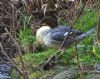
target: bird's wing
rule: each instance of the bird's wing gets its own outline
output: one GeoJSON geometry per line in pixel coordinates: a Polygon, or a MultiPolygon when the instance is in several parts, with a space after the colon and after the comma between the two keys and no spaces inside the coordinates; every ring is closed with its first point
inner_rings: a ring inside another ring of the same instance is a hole
{"type": "MultiPolygon", "coordinates": [[[[64,40],[64,35],[65,33],[70,31],[70,27],[62,26],[58,26],[60,27],[57,27],[52,30],[51,31],[51,37],[53,40],[62,41],[64,40]]],[[[72,32],[73,33],[69,35],[72,36],[74,35],[71,35],[75,32],[77,36],[82,34],[84,33],[77,30],[72,29],[71,33],[72,32]]]]}
{"type": "MultiPolygon", "coordinates": [[[[71,29],[71,27],[67,26],[63,26],[59,25],[57,28],[59,29],[59,31],[67,32],[67,34],[70,30],[70,28],[72,33],[76,33],[77,36],[82,34],[84,33],[80,31],[75,29],[71,29]]],[[[55,27],[55,29],[56,29],[56,28],[55,27]]]]}
{"type": "Polygon", "coordinates": [[[62,41],[64,40],[64,34],[69,31],[69,28],[64,26],[59,26],[61,27],[57,27],[51,30],[53,31],[49,32],[51,33],[51,37],[53,40],[62,41]]]}
{"type": "Polygon", "coordinates": [[[58,41],[63,41],[64,39],[64,33],[66,32],[54,32],[56,33],[52,33],[51,36],[52,39],[58,41]]]}

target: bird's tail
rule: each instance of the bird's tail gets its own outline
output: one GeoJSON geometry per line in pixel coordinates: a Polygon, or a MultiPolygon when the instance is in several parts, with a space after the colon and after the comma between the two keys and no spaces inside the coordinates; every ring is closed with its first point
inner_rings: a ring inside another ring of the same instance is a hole
{"type": "Polygon", "coordinates": [[[82,40],[87,37],[94,33],[95,31],[96,33],[96,28],[94,28],[85,33],[76,37],[76,40],[82,40]]]}

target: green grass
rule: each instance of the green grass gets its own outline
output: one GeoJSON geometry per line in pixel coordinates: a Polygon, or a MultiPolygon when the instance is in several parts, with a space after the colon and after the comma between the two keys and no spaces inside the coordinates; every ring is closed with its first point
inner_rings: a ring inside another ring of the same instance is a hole
{"type": "Polygon", "coordinates": [[[32,29],[30,28],[29,27],[31,19],[31,16],[26,16],[28,17],[24,16],[22,17],[22,21],[19,20],[20,24],[22,24],[19,34],[18,33],[20,43],[25,44],[29,44],[34,42],[35,40],[35,36],[32,35],[32,29]]]}
{"type": "Polygon", "coordinates": [[[34,42],[35,40],[35,36],[32,35],[32,30],[29,28],[24,28],[26,29],[21,29],[19,35],[19,41],[23,44],[29,44],[34,42]]]}
{"type": "Polygon", "coordinates": [[[89,11],[85,11],[78,21],[75,25],[75,28],[80,30],[81,31],[86,32],[94,27],[96,27],[98,19],[97,16],[98,18],[98,14],[97,10],[93,10],[95,9],[89,11]]]}
{"type": "Polygon", "coordinates": [[[47,58],[54,53],[55,53],[56,50],[54,49],[49,49],[47,50],[43,50],[45,51],[41,52],[30,54],[28,53],[23,56],[24,60],[27,64],[29,63],[31,62],[32,63],[34,64],[31,64],[35,66],[36,65],[42,64],[46,58],[47,58]],[[30,62],[29,62],[29,61],[30,61],[30,62]]]}
{"type": "MultiPolygon", "coordinates": [[[[78,50],[80,62],[84,65],[92,65],[96,63],[99,63],[100,59],[100,57],[97,57],[94,53],[93,49],[94,43],[93,45],[94,37],[97,37],[94,35],[90,36],[92,37],[88,37],[80,43],[85,46],[78,49],[78,50]]],[[[96,54],[99,54],[99,52],[96,52],[96,54]]],[[[76,63],[76,59],[74,59],[75,61],[76,63]]],[[[100,49],[97,50],[100,51],[100,49]]],[[[100,48],[100,47],[99,46],[99,48],[100,48]]]]}
{"type": "MultiPolygon", "coordinates": [[[[92,65],[100,61],[100,58],[95,55],[93,51],[94,50],[93,47],[94,43],[93,45],[93,40],[96,36],[95,34],[90,37],[88,37],[81,42],[80,44],[85,46],[84,47],[78,48],[78,52],[80,61],[83,65],[92,65]]],[[[97,10],[93,10],[89,11],[86,11],[81,17],[78,21],[75,26],[75,28],[80,30],[84,32],[85,32],[96,26],[97,22],[97,19],[98,15],[97,10]]],[[[36,53],[27,53],[23,55],[23,58],[28,67],[36,66],[44,62],[44,60],[50,56],[50,55],[54,54],[57,50],[49,48],[50,49],[45,49],[44,51],[36,53]]],[[[74,46],[70,46],[72,47],[68,48],[64,54],[60,56],[60,59],[59,64],[62,65],[67,65],[65,64],[69,65],[67,64],[72,65],[77,65],[77,62],[76,57],[72,57],[72,55],[75,55],[74,48],[75,50],[74,46]]],[[[23,31],[22,29],[20,32],[20,39],[22,43],[28,43],[26,42],[30,43],[35,40],[35,37],[30,34],[29,29],[27,29],[23,31]]],[[[45,72],[47,71],[33,72],[31,71],[30,75],[30,79],[37,78],[44,75],[49,74],[50,72],[54,72],[53,71],[49,71],[45,72]]],[[[16,59],[17,61],[17,58],[16,59]]]]}

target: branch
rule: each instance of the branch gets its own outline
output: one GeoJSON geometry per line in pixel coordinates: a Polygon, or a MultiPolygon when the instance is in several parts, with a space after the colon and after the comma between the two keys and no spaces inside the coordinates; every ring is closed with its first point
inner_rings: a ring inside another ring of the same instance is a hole
{"type": "MultiPolygon", "coordinates": [[[[79,14],[76,19],[72,24],[70,29],[68,33],[65,37],[64,40],[60,46],[58,51],[54,54],[48,58],[48,60],[44,63],[43,68],[44,69],[50,68],[49,67],[48,68],[49,64],[55,56],[59,55],[59,53],[62,53],[66,50],[61,50],[65,42],[69,35],[75,24],[78,20],[83,12],[86,5],[86,4],[85,2],[79,14]]],[[[69,40],[68,43],[66,44],[67,48],[70,42],[69,40]]]]}
{"type": "Polygon", "coordinates": [[[12,39],[18,50],[18,54],[20,59],[22,68],[23,68],[22,71],[24,73],[20,74],[22,75],[24,79],[29,79],[28,76],[27,69],[22,58],[22,53],[19,45],[17,41],[15,40],[7,29],[6,27],[5,30],[10,37],[12,39]]]}
{"type": "Polygon", "coordinates": [[[0,46],[2,53],[3,54],[4,54],[13,65],[13,66],[22,76],[22,71],[18,68],[13,60],[8,56],[4,50],[2,45],[0,41],[0,46]]]}

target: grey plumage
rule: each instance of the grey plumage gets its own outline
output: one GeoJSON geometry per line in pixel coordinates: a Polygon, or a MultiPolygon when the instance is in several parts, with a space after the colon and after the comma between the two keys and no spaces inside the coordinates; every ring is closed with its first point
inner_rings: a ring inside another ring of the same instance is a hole
{"type": "MultiPolygon", "coordinates": [[[[65,33],[70,31],[70,27],[63,26],[59,25],[59,26],[53,29],[48,33],[50,33],[53,40],[62,41],[63,41],[65,36],[64,35],[65,33]]],[[[84,33],[77,30],[73,30],[70,32],[75,33],[77,34],[75,35],[80,35],[84,33]]],[[[72,36],[72,34],[69,35],[72,36]]]]}
{"type": "MultiPolygon", "coordinates": [[[[54,47],[58,48],[61,44],[63,41],[65,36],[63,35],[67,32],[69,32],[70,28],[68,27],[63,26],[59,26],[51,30],[45,35],[43,39],[44,39],[45,45],[49,47],[54,47]]],[[[69,35],[66,40],[64,44],[65,47],[68,43],[68,47],[70,45],[76,40],[80,41],[81,40],[95,32],[95,29],[93,29],[85,33],[75,30],[72,29],[71,33],[72,31],[72,34],[69,34],[69,35]],[[74,37],[73,32],[77,33],[76,34],[74,37]]]]}
{"type": "Polygon", "coordinates": [[[79,41],[87,37],[88,36],[89,36],[95,32],[96,32],[96,28],[94,28],[92,29],[87,32],[76,37],[76,40],[80,40],[79,41]]]}
{"type": "Polygon", "coordinates": [[[65,36],[67,36],[67,40],[66,38],[64,45],[65,47],[68,43],[70,45],[76,40],[81,40],[85,38],[87,36],[91,35],[91,32],[92,34],[95,30],[94,29],[89,31],[85,33],[82,32],[74,29],[72,29],[71,28],[71,27],[59,25],[58,24],[57,20],[52,17],[48,17],[44,18],[41,22],[41,24],[46,24],[47,26],[46,27],[44,26],[40,28],[37,32],[36,37],[37,35],[37,41],[38,41],[47,46],[48,47],[57,47],[55,48],[59,47],[64,40],[65,36]],[[69,33],[70,30],[71,29],[71,32],[69,33]],[[68,32],[69,34],[68,36],[68,32]]]}

